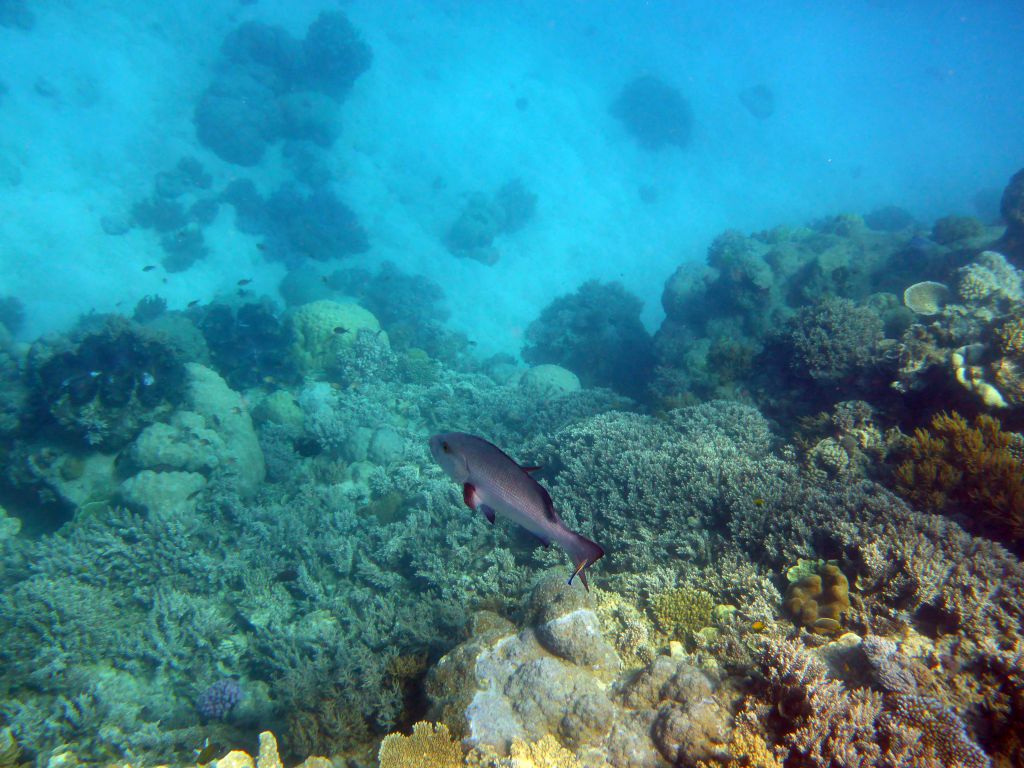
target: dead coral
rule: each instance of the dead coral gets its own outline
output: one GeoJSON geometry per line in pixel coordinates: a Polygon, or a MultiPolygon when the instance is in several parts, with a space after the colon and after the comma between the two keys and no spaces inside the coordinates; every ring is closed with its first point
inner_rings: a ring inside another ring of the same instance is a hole
{"type": "Polygon", "coordinates": [[[977,416],[972,427],[957,412],[936,414],[929,430],[918,429],[906,445],[908,458],[895,469],[896,490],[904,497],[919,507],[937,512],[953,509],[965,511],[978,523],[996,529],[1015,541],[1024,537],[1024,464],[1016,454],[1016,440],[1013,434],[1001,430],[999,421],[986,414],[977,416]]]}

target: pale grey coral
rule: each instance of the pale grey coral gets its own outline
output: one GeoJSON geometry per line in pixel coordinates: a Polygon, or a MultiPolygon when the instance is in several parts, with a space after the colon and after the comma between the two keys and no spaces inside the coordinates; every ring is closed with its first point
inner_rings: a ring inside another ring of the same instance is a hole
{"type": "Polygon", "coordinates": [[[894,694],[887,706],[887,711],[878,718],[879,729],[886,741],[885,765],[901,768],[915,766],[956,766],[960,768],[991,768],[992,762],[980,747],[970,738],[963,721],[954,711],[937,699],[908,694],[894,694]]]}
{"type": "Polygon", "coordinates": [[[605,536],[618,542],[619,556],[609,566],[619,570],[644,569],[674,557],[696,563],[709,562],[715,545],[714,524],[727,513],[727,499],[739,494],[751,502],[757,493],[770,493],[775,465],[766,455],[773,439],[766,421],[754,409],[734,403],[717,402],[672,412],[659,421],[627,413],[601,414],[566,428],[538,447],[537,458],[555,473],[549,488],[561,513],[586,533],[599,526],[605,536]]]}
{"type": "Polygon", "coordinates": [[[790,366],[798,375],[808,376],[818,382],[833,383],[861,373],[878,359],[878,343],[883,339],[882,321],[875,312],[846,299],[827,297],[814,305],[802,308],[789,324],[786,337],[792,351],[790,366]]]}
{"type": "Polygon", "coordinates": [[[957,290],[961,300],[970,305],[986,304],[995,307],[1004,307],[1013,302],[1020,301],[1024,298],[1024,274],[1008,263],[1003,255],[994,251],[984,251],[970,264],[960,269],[957,290]]]}
{"type": "Polygon", "coordinates": [[[817,768],[830,768],[834,766],[875,766],[883,751],[876,741],[875,720],[882,708],[881,695],[861,689],[850,692],[840,682],[827,678],[827,669],[823,662],[794,641],[768,639],[760,660],[761,673],[765,676],[768,696],[781,716],[790,722],[780,737],[793,753],[800,755],[808,764],[817,768]]]}
{"type": "Polygon", "coordinates": [[[917,692],[917,683],[911,671],[909,659],[899,651],[897,644],[892,640],[876,635],[869,635],[864,637],[859,647],[873,670],[875,680],[885,692],[912,693],[917,692]]]}

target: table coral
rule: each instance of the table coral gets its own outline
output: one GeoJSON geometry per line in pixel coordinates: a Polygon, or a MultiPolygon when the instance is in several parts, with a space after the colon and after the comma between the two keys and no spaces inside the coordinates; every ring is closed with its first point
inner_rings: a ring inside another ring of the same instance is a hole
{"type": "Polygon", "coordinates": [[[461,768],[464,763],[462,750],[457,741],[453,739],[447,726],[442,723],[419,722],[413,725],[412,734],[408,736],[396,733],[390,734],[382,741],[378,756],[381,768],[461,768]]]}

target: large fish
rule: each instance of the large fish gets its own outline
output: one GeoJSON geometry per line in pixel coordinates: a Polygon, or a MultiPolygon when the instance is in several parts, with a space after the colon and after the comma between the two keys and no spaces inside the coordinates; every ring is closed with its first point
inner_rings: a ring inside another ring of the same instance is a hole
{"type": "Polygon", "coordinates": [[[463,498],[468,507],[479,512],[493,525],[496,513],[508,518],[537,536],[545,545],[556,543],[572,558],[575,568],[567,583],[578,575],[585,588],[589,590],[585,569],[604,555],[604,550],[596,543],[568,529],[554,508],[549,494],[529,473],[538,467],[522,467],[494,445],[481,438],[465,433],[452,432],[435,435],[430,438],[430,449],[434,458],[449,477],[463,485],[463,498]]]}

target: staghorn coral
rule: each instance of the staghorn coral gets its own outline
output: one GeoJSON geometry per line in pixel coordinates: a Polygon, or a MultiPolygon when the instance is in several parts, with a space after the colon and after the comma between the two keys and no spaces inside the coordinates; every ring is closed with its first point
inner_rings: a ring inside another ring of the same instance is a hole
{"type": "Polygon", "coordinates": [[[861,689],[850,692],[840,682],[827,678],[827,668],[818,658],[794,641],[769,639],[766,643],[759,661],[760,671],[764,676],[766,688],[761,695],[771,703],[782,722],[776,723],[778,740],[788,748],[789,756],[802,758],[801,764],[822,768],[837,766],[874,766],[881,755],[881,750],[875,739],[874,721],[881,710],[881,695],[861,689]]]}
{"type": "Polygon", "coordinates": [[[990,759],[970,737],[963,722],[957,714],[937,699],[906,694],[892,694],[887,701],[887,710],[878,719],[879,730],[886,746],[885,765],[898,766],[955,766],[959,768],[990,768],[992,764],[990,759]]]}
{"type": "Polygon", "coordinates": [[[919,428],[906,445],[908,458],[899,464],[894,474],[897,491],[916,505],[939,513],[952,508],[965,510],[977,524],[1005,533],[1012,541],[1024,537],[1024,465],[1014,451],[1015,440],[1012,434],[1002,431],[999,421],[986,414],[976,416],[973,426],[955,412],[935,415],[929,430],[919,428]]]}
{"type": "Polygon", "coordinates": [[[462,750],[457,740],[453,739],[447,726],[442,723],[419,722],[413,725],[411,735],[407,736],[396,733],[389,734],[382,741],[378,755],[380,768],[461,768],[464,763],[462,750]]]}

